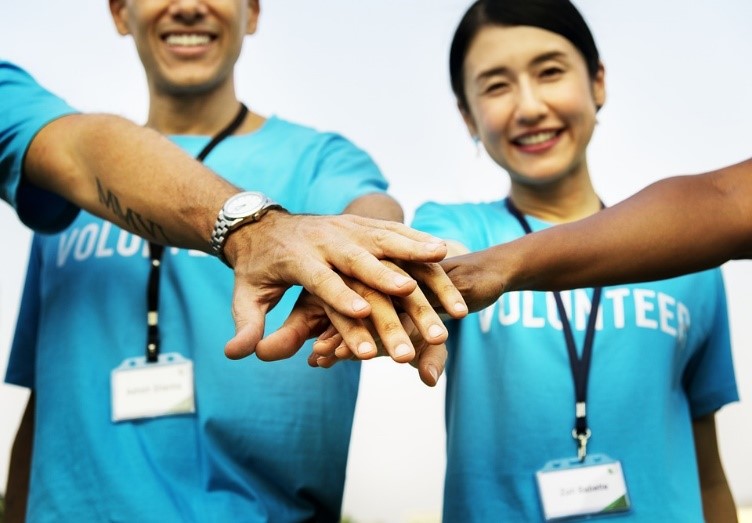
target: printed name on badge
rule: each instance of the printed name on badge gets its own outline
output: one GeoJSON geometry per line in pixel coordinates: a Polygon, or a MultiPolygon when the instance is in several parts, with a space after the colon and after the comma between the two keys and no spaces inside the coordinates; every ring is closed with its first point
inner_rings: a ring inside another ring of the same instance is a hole
{"type": "Polygon", "coordinates": [[[159,354],[158,362],[148,364],[144,357],[129,358],[111,372],[112,422],[181,414],[195,413],[195,403],[193,369],[193,362],[176,353],[159,354]]]}
{"type": "Polygon", "coordinates": [[[582,463],[577,458],[551,461],[542,469],[536,473],[536,478],[545,521],[553,521],[572,518],[630,511],[630,503],[621,463],[601,454],[589,455],[582,463]]]}

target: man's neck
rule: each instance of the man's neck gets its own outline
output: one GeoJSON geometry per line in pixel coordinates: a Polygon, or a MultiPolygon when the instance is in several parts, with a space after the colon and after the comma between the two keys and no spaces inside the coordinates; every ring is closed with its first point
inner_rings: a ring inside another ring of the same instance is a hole
{"type": "Polygon", "coordinates": [[[220,88],[213,91],[195,94],[187,94],[175,95],[152,91],[150,95],[150,105],[147,126],[167,135],[190,135],[213,136],[227,125],[236,115],[241,104],[235,94],[234,89],[230,84],[229,88],[220,88]]]}

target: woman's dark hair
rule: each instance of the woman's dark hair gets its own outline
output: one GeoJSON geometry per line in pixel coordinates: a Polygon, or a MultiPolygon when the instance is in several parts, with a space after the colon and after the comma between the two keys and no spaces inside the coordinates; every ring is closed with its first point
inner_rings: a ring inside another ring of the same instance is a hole
{"type": "Polygon", "coordinates": [[[478,0],[466,11],[455,32],[450,49],[449,66],[452,89],[461,107],[467,107],[464,85],[463,67],[465,58],[472,41],[480,30],[487,26],[531,26],[547,30],[562,36],[571,42],[581,53],[585,61],[591,78],[595,78],[599,64],[599,54],[591,31],[577,8],[568,0],[478,0]]]}

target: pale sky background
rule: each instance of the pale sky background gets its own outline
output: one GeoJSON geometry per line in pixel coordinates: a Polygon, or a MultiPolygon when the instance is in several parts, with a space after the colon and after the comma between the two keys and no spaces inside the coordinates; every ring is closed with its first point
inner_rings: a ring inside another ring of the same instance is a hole
{"type": "MultiPolygon", "coordinates": [[[[507,189],[506,175],[476,151],[455,108],[448,81],[447,58],[451,34],[469,2],[465,0],[383,0],[375,3],[352,0],[264,0],[258,35],[248,39],[237,70],[238,94],[252,109],[267,115],[271,113],[325,130],[338,130],[372,154],[392,183],[392,193],[403,203],[409,220],[416,205],[425,200],[456,201],[499,199],[507,189]]],[[[649,183],[667,175],[697,173],[752,157],[752,31],[752,3],[748,0],[629,0],[576,0],[592,28],[606,66],[608,98],[590,149],[590,164],[596,188],[606,204],[615,203],[649,183]]],[[[443,381],[433,390],[422,385],[413,368],[386,361],[365,363],[352,444],[343,512],[364,523],[426,521],[440,512],[444,466],[443,381]]],[[[144,122],[147,98],[143,74],[131,41],[116,35],[105,0],[5,1],[0,8],[0,55],[27,68],[39,81],[82,110],[114,112],[144,122]]],[[[752,505],[752,326],[752,263],[745,261],[725,265],[737,376],[742,402],[726,407],[718,416],[721,453],[738,505],[752,505]]],[[[0,227],[8,250],[0,261],[0,373],[4,371],[19,298],[30,237],[7,206],[1,206],[0,227]]],[[[0,384],[0,485],[4,485],[9,448],[27,397],[21,388],[0,384]]],[[[637,438],[642,427],[632,427],[637,438]]]]}

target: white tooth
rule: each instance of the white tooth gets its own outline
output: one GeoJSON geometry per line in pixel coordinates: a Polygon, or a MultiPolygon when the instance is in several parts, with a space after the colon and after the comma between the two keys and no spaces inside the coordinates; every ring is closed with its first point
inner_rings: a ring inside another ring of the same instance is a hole
{"type": "Polygon", "coordinates": [[[551,139],[554,137],[556,133],[552,131],[548,132],[542,132],[531,135],[525,136],[518,140],[521,144],[526,145],[533,145],[541,143],[551,139]]]}
{"type": "Polygon", "coordinates": [[[196,34],[180,34],[178,35],[174,34],[168,36],[166,40],[168,45],[183,46],[195,46],[208,44],[210,40],[209,36],[196,34]]]}

